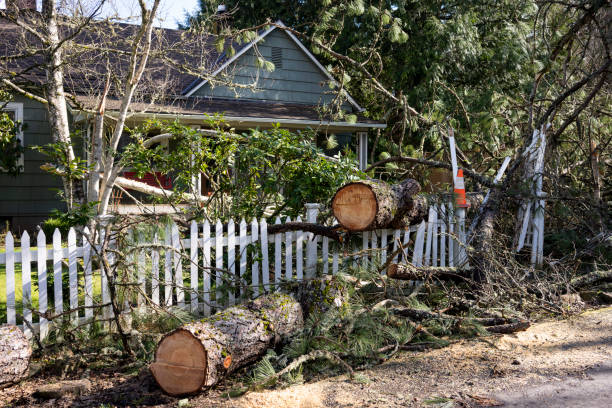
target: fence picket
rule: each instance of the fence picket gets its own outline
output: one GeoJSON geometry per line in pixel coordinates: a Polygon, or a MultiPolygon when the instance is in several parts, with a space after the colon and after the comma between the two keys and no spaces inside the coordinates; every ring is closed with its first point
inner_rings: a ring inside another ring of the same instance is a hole
{"type": "MultiPolygon", "coordinates": [[[[293,231],[289,231],[285,233],[285,276],[287,280],[291,280],[293,276],[293,263],[292,259],[293,257],[292,253],[293,231]]],[[[287,216],[286,221],[287,223],[291,222],[291,218],[287,216]]]]}
{"type": "Polygon", "coordinates": [[[246,292],[245,291],[247,283],[245,275],[246,274],[247,258],[247,253],[246,249],[247,245],[246,238],[247,227],[246,222],[243,217],[239,225],[239,253],[240,257],[239,268],[239,280],[240,294],[241,298],[244,298],[246,292]]]}
{"type": "Polygon", "coordinates": [[[32,322],[32,312],[31,308],[33,307],[32,303],[31,288],[31,263],[30,240],[30,236],[25,230],[21,238],[21,251],[22,289],[22,313],[24,322],[23,327],[24,334],[29,337],[32,334],[29,326],[32,322]]]}
{"type": "Polygon", "coordinates": [[[362,234],[362,245],[363,253],[361,257],[362,259],[362,265],[366,265],[368,261],[369,236],[369,232],[365,230],[362,234]]]}
{"type": "Polygon", "coordinates": [[[374,230],[370,232],[371,240],[371,259],[373,263],[377,263],[380,259],[380,251],[376,250],[378,249],[378,231],[380,231],[374,230]]]}
{"type": "Polygon", "coordinates": [[[159,245],[159,238],[158,233],[159,232],[155,231],[153,239],[153,247],[151,253],[151,300],[153,304],[158,305],[160,304],[159,294],[160,296],[159,264],[160,255],[159,250],[156,246],[159,245]]]}
{"type": "Polygon", "coordinates": [[[251,245],[253,249],[252,254],[252,271],[251,282],[253,290],[253,297],[259,296],[259,265],[258,258],[255,252],[257,248],[258,234],[259,225],[258,224],[256,218],[253,218],[251,225],[251,245]]]}
{"type": "Polygon", "coordinates": [[[435,205],[433,209],[432,230],[432,252],[431,261],[430,265],[436,267],[438,264],[438,209],[435,205]]]}
{"type": "Polygon", "coordinates": [[[203,300],[204,304],[203,308],[203,312],[205,316],[209,316],[211,311],[210,304],[211,275],[211,244],[210,227],[210,223],[207,219],[203,226],[203,296],[203,300]]]}
{"type": "Polygon", "coordinates": [[[83,264],[84,286],[84,304],[85,308],[84,313],[86,319],[91,319],[93,316],[93,285],[92,272],[91,251],[91,247],[88,238],[90,233],[88,228],[86,226],[83,231],[82,241],[83,255],[83,264]]]}
{"type": "MultiPolygon", "coordinates": [[[[282,262],[281,253],[282,255],[281,246],[281,235],[282,234],[278,233],[274,235],[275,245],[275,276],[276,290],[280,290],[278,284],[280,283],[282,275],[282,262]]],[[[275,223],[276,225],[281,223],[280,217],[277,217],[275,223]]]]}
{"type": "Polygon", "coordinates": [[[322,256],[323,270],[323,274],[324,276],[329,274],[329,238],[327,237],[323,237],[322,242],[322,256]]]}
{"type": "MultiPolygon", "coordinates": [[[[393,253],[394,253],[398,250],[400,239],[401,230],[397,229],[395,231],[394,229],[393,240],[394,244],[393,245],[393,253]]],[[[393,262],[398,263],[400,258],[401,252],[401,251],[395,257],[393,262]]],[[[402,260],[403,258],[403,253],[402,255],[402,260]]]]}
{"type": "Polygon", "coordinates": [[[47,257],[46,244],[46,238],[42,228],[37,235],[37,245],[38,249],[37,254],[37,264],[39,304],[39,309],[40,317],[39,319],[40,335],[41,340],[47,337],[48,333],[48,321],[43,317],[47,310],[48,299],[47,294],[47,265],[46,261],[47,257]]]}
{"type": "Polygon", "coordinates": [[[76,234],[75,229],[71,227],[68,233],[67,241],[68,245],[68,258],[69,280],[69,299],[70,309],[75,310],[71,315],[71,319],[74,325],[78,323],[78,284],[77,265],[76,234]]]}
{"type": "Polygon", "coordinates": [[[430,266],[430,261],[432,242],[433,224],[434,213],[433,206],[431,206],[428,213],[427,228],[425,254],[423,261],[423,266],[430,266]]]}
{"type": "Polygon", "coordinates": [[[174,222],[172,228],[172,243],[174,250],[174,264],[175,280],[177,305],[182,308],[185,306],[184,299],[184,285],[182,271],[182,251],[179,232],[178,227],[174,222]]]}
{"type": "Polygon", "coordinates": [[[198,299],[199,288],[198,267],[198,227],[196,222],[192,220],[190,231],[190,304],[192,313],[196,314],[199,312],[198,299]]]}
{"type": "Polygon", "coordinates": [[[412,264],[418,267],[423,266],[423,251],[425,236],[426,225],[425,221],[422,221],[417,230],[416,235],[412,260],[412,264]]]}
{"type": "Polygon", "coordinates": [[[6,235],[5,241],[6,257],[6,291],[7,323],[14,325],[16,324],[16,315],[15,292],[15,264],[14,241],[13,237],[10,231],[6,235]]]}
{"type": "Polygon", "coordinates": [[[450,202],[448,205],[448,212],[447,216],[448,220],[448,263],[449,267],[454,267],[454,207],[450,202]]]}
{"type": "Polygon", "coordinates": [[[440,239],[439,237],[440,245],[440,266],[445,268],[446,264],[446,216],[446,207],[443,202],[440,207],[440,239]]]}
{"type": "Polygon", "coordinates": [[[381,243],[381,250],[382,248],[381,255],[381,264],[385,262],[387,257],[387,248],[388,242],[387,242],[389,230],[388,229],[384,229],[382,230],[381,243]]]}
{"type": "Polygon", "coordinates": [[[228,239],[228,264],[227,268],[228,272],[228,281],[229,285],[228,290],[228,297],[229,305],[231,306],[235,304],[235,292],[234,294],[236,280],[235,244],[236,246],[235,237],[235,224],[233,220],[229,220],[227,231],[228,239]]]}
{"type": "MultiPolygon", "coordinates": [[[[303,280],[303,249],[304,231],[297,231],[296,234],[296,276],[299,281],[303,280]]],[[[302,219],[299,215],[296,220],[298,222],[302,222],[302,219]]]]}
{"type": "MultiPolygon", "coordinates": [[[[137,277],[139,288],[139,292],[137,298],[137,305],[140,306],[144,304],[146,295],[147,295],[145,274],[146,272],[146,254],[144,249],[140,249],[134,254],[137,258],[137,262],[136,266],[137,270],[137,277]]],[[[135,235],[136,239],[135,244],[140,244],[142,239],[142,235],[137,232],[135,235]]]]}
{"type": "Polygon", "coordinates": [[[165,238],[164,242],[166,249],[165,248],[164,267],[164,302],[166,306],[172,306],[173,302],[172,295],[172,264],[173,252],[171,248],[172,246],[172,226],[168,223],[165,230],[165,238]]]}
{"type": "Polygon", "coordinates": [[[332,274],[335,275],[338,273],[339,263],[339,245],[336,244],[335,247],[333,255],[332,264],[332,274]]]}
{"type": "Polygon", "coordinates": [[[269,290],[269,275],[268,242],[267,223],[265,219],[266,218],[262,218],[260,224],[261,240],[262,262],[262,280],[263,288],[264,292],[269,290]]]}
{"type": "Polygon", "coordinates": [[[216,289],[215,302],[218,307],[221,307],[221,291],[220,289],[223,283],[222,281],[223,267],[223,226],[219,220],[218,220],[215,227],[215,265],[216,289]]]}
{"type": "Polygon", "coordinates": [[[54,304],[55,308],[54,310],[55,314],[59,314],[63,312],[62,283],[62,252],[61,235],[60,230],[56,228],[52,237],[53,247],[54,292],[54,304]]]}

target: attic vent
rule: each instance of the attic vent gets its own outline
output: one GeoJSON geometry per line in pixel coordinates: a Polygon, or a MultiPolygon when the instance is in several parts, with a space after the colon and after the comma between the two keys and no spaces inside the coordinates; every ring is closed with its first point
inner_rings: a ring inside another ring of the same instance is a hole
{"type": "Polygon", "coordinates": [[[273,63],[276,69],[281,69],[283,68],[282,63],[283,58],[282,53],[282,48],[278,47],[272,47],[272,51],[271,60],[273,63]]]}

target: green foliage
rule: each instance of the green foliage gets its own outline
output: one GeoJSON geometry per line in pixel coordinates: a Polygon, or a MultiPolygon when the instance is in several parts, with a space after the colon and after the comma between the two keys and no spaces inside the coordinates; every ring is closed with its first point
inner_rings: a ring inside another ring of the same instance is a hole
{"type": "Polygon", "coordinates": [[[99,202],[90,202],[74,206],[73,208],[67,211],[61,211],[56,209],[52,210],[49,218],[44,221],[42,228],[46,236],[50,238],[57,227],[64,236],[68,231],[71,227],[82,226],[86,226],[89,220],[96,215],[96,208],[99,202]]]}
{"type": "Polygon", "coordinates": [[[216,130],[216,134],[203,134],[177,123],[149,122],[132,133],[133,141],[125,148],[122,160],[125,165],[135,170],[140,177],[153,169],[173,178],[175,195],[169,199],[178,199],[181,193],[193,191],[192,176],[203,174],[213,190],[212,196],[206,205],[206,214],[212,218],[243,217],[248,219],[262,216],[267,206],[277,209],[276,215],[287,215],[294,216],[302,212],[305,202],[327,202],[337,188],[352,178],[360,176],[350,159],[341,155],[334,160],[324,156],[316,146],[314,132],[292,132],[277,126],[269,130],[254,130],[240,135],[224,130],[222,119],[215,117],[208,123],[216,130]],[[169,151],[161,145],[144,148],[145,136],[152,131],[173,134],[169,151]]]}

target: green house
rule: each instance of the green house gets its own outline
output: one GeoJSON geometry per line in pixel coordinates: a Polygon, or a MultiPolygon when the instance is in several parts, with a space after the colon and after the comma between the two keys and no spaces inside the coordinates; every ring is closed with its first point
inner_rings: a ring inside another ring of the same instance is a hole
{"type": "MultiPolygon", "coordinates": [[[[368,131],[386,127],[384,123],[368,120],[364,115],[364,109],[348,94],[331,85],[336,83],[330,73],[298,39],[279,23],[258,34],[254,40],[237,47],[232,57],[216,51],[213,41],[202,41],[202,46],[210,48],[209,81],[182,73],[164,70],[171,95],[154,102],[132,104],[130,118],[132,124],[152,118],[180,121],[185,124],[205,128],[206,119],[215,114],[222,114],[226,122],[238,131],[254,128],[268,128],[276,124],[289,129],[314,129],[322,136],[333,132],[341,146],[354,148],[360,161],[356,165],[363,169],[367,162],[367,145],[368,131]],[[332,105],[344,114],[331,116],[324,112],[332,105]],[[261,60],[273,62],[273,70],[261,69],[261,60]]],[[[0,221],[9,221],[15,229],[32,228],[46,218],[51,210],[64,208],[57,191],[61,189],[60,179],[40,169],[48,159],[40,153],[27,147],[50,143],[51,139],[45,105],[17,95],[9,104],[0,102],[0,106],[24,125],[19,137],[26,149],[22,158],[23,172],[15,177],[0,172],[0,221]]],[[[70,106],[70,118],[73,128],[80,131],[82,142],[87,144],[87,136],[92,127],[92,116],[87,112],[96,106],[97,98],[85,89],[79,89],[84,80],[75,80],[73,75],[66,85],[73,96],[68,102],[70,106]]],[[[18,29],[10,23],[0,20],[0,52],[5,55],[12,46],[11,36],[18,29]]],[[[179,41],[184,31],[160,29],[159,33],[169,42],[179,41]]],[[[119,107],[119,99],[108,98],[106,110],[110,114],[119,107]]],[[[119,205],[114,210],[119,212],[131,212],[129,208],[119,205]]],[[[9,71],[3,66],[0,71],[0,78],[9,71]]],[[[158,65],[151,61],[152,72],[158,65]]]]}

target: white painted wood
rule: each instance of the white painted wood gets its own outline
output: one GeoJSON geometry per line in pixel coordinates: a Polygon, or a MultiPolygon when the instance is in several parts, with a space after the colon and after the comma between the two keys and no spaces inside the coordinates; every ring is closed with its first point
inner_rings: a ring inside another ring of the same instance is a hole
{"type": "Polygon", "coordinates": [[[267,221],[263,217],[260,222],[261,241],[262,271],[262,280],[263,288],[264,292],[268,291],[270,286],[269,273],[268,245],[267,221]]]}
{"type": "Polygon", "coordinates": [[[71,313],[71,320],[74,325],[78,323],[78,283],[77,266],[76,233],[74,228],[70,228],[67,239],[69,255],[68,258],[69,280],[69,299],[70,309],[75,311],[71,313]]]}
{"type": "Polygon", "coordinates": [[[190,227],[190,301],[190,305],[192,313],[197,314],[199,313],[199,304],[198,300],[199,292],[198,260],[198,227],[196,222],[192,220],[190,227]]]}
{"type": "Polygon", "coordinates": [[[164,276],[164,299],[166,307],[172,306],[173,302],[172,289],[172,268],[173,250],[171,249],[172,245],[172,227],[170,223],[167,223],[165,231],[165,238],[164,243],[166,247],[165,253],[164,276]]]}
{"type": "Polygon", "coordinates": [[[15,274],[14,243],[14,239],[10,231],[6,234],[5,241],[6,259],[7,259],[5,267],[6,273],[6,296],[7,318],[7,324],[16,325],[16,313],[15,290],[15,274]]]}
{"type": "MultiPolygon", "coordinates": [[[[394,229],[393,240],[394,244],[393,245],[393,252],[395,252],[398,250],[400,239],[401,230],[397,229],[395,231],[394,229]]],[[[393,262],[398,263],[400,259],[400,253],[398,253],[395,257],[393,262]]]]}
{"type": "Polygon", "coordinates": [[[160,305],[160,289],[159,266],[160,254],[159,249],[155,247],[159,244],[159,238],[158,233],[159,232],[155,231],[153,239],[153,247],[151,251],[151,300],[154,305],[160,305]]]}
{"type": "Polygon", "coordinates": [[[173,223],[172,228],[172,245],[174,249],[173,254],[174,281],[176,297],[177,301],[177,305],[182,308],[185,306],[184,297],[184,286],[182,268],[182,251],[178,227],[177,225],[173,223]]]}
{"type": "MultiPolygon", "coordinates": [[[[302,281],[304,277],[303,270],[304,265],[303,254],[303,247],[304,235],[305,235],[303,231],[297,231],[296,234],[296,276],[298,281],[302,281]]],[[[298,222],[302,222],[302,219],[299,215],[296,220],[298,222]]]]}
{"type": "Polygon", "coordinates": [[[454,267],[454,254],[455,242],[454,231],[455,227],[454,212],[454,207],[451,201],[448,204],[448,229],[449,227],[448,234],[448,263],[449,267],[454,267]]]}
{"type": "Polygon", "coordinates": [[[41,228],[37,236],[37,245],[38,249],[37,256],[38,291],[39,305],[39,312],[41,315],[39,322],[41,340],[47,337],[49,329],[48,321],[43,316],[47,311],[48,300],[47,291],[47,263],[46,238],[41,228]]]}
{"type": "Polygon", "coordinates": [[[532,201],[530,201],[526,204],[521,204],[524,208],[523,213],[523,220],[520,233],[517,247],[516,251],[518,252],[524,247],[528,229],[529,229],[531,218],[531,213],[532,201]]]}
{"type": "Polygon", "coordinates": [[[430,265],[436,267],[434,266],[438,266],[438,236],[439,238],[438,229],[438,210],[437,206],[433,206],[432,233],[432,240],[431,245],[432,243],[431,261],[430,265]]]}
{"type": "Polygon", "coordinates": [[[54,232],[52,240],[54,252],[53,259],[54,283],[54,310],[55,314],[59,314],[63,312],[62,275],[62,252],[61,235],[60,230],[56,228],[54,232]]]}
{"type": "MultiPolygon", "coordinates": [[[[275,245],[275,271],[274,269],[275,276],[276,290],[280,290],[278,284],[280,283],[282,276],[282,264],[281,235],[283,234],[278,233],[274,235],[275,245]]],[[[280,217],[277,217],[275,223],[276,225],[281,223],[280,217]]]]}
{"type": "Polygon", "coordinates": [[[440,218],[439,216],[440,224],[440,239],[439,237],[440,245],[440,266],[445,268],[446,264],[446,244],[447,234],[446,232],[447,228],[446,205],[442,202],[440,209],[440,218]]]}
{"type": "Polygon", "coordinates": [[[332,267],[332,273],[333,275],[337,275],[339,268],[339,247],[337,243],[333,252],[332,267]]]}
{"type": "Polygon", "coordinates": [[[416,234],[412,262],[412,264],[418,267],[423,266],[423,251],[425,243],[425,232],[427,227],[425,221],[422,221],[419,225],[416,234]]]}
{"type": "Polygon", "coordinates": [[[82,250],[83,256],[84,292],[84,303],[85,309],[84,314],[86,319],[90,319],[93,318],[93,281],[92,268],[91,245],[89,239],[91,239],[89,230],[86,226],[83,231],[82,244],[83,252],[82,250]]]}
{"type": "Polygon", "coordinates": [[[388,242],[387,242],[389,231],[388,229],[384,229],[380,232],[382,233],[381,238],[381,265],[382,263],[383,265],[387,258],[387,248],[388,242]]]}
{"type": "Polygon", "coordinates": [[[376,263],[380,261],[380,252],[376,249],[378,249],[378,231],[380,230],[374,230],[370,232],[371,244],[371,262],[376,263]]]}
{"type": "Polygon", "coordinates": [[[467,261],[466,244],[465,220],[466,218],[466,208],[457,208],[457,241],[456,260],[456,265],[461,266],[465,265],[467,261]]]}
{"type": "Polygon", "coordinates": [[[247,242],[246,238],[247,226],[246,222],[243,217],[239,225],[239,251],[240,259],[239,268],[240,296],[244,299],[246,292],[246,287],[247,283],[246,279],[247,257],[247,242]]]}
{"type": "MultiPolygon", "coordinates": [[[[292,259],[293,257],[292,253],[293,231],[289,231],[285,233],[285,278],[290,281],[293,277],[293,263],[292,259]]],[[[291,218],[287,217],[285,222],[291,222],[291,218]]]]}
{"type": "Polygon", "coordinates": [[[451,163],[453,175],[453,184],[455,185],[457,179],[458,167],[456,155],[456,149],[453,129],[451,127],[450,131],[449,140],[451,159],[451,163]]]}
{"type": "MultiPolygon", "coordinates": [[[[137,298],[137,305],[140,306],[145,304],[145,297],[147,296],[146,283],[146,255],[144,249],[139,249],[135,254],[137,258],[137,279],[139,287],[139,292],[137,298]]],[[[137,233],[135,235],[135,244],[141,244],[141,234],[137,233]]]]}
{"type": "MultiPolygon", "coordinates": [[[[306,233],[305,237],[306,243],[306,272],[305,274],[307,279],[315,278],[318,261],[317,249],[319,237],[311,233],[306,233]]],[[[305,205],[306,211],[306,221],[310,223],[316,223],[320,205],[315,203],[308,203],[305,205]]]]}
{"type": "Polygon", "coordinates": [[[322,242],[322,256],[323,270],[323,274],[324,276],[329,274],[329,238],[327,237],[323,237],[322,242]]]}
{"type": "Polygon", "coordinates": [[[216,290],[215,303],[219,308],[222,304],[222,294],[220,289],[223,284],[223,226],[218,219],[215,228],[215,264],[216,272],[215,270],[216,282],[216,290]]]}
{"type": "Polygon", "coordinates": [[[423,266],[430,266],[430,260],[432,244],[433,227],[434,211],[433,206],[431,206],[428,213],[427,230],[426,240],[425,255],[423,261],[423,266]]]}
{"type": "Polygon", "coordinates": [[[369,231],[366,231],[362,232],[362,247],[363,253],[361,256],[361,264],[366,266],[369,261],[368,253],[369,247],[369,235],[370,235],[369,231]]]}
{"type": "Polygon", "coordinates": [[[29,338],[32,334],[30,328],[27,326],[32,324],[32,306],[31,268],[30,237],[27,231],[24,231],[21,238],[21,249],[22,259],[21,263],[22,277],[22,306],[23,304],[22,313],[24,322],[28,323],[23,325],[24,334],[29,338]]]}
{"type": "Polygon", "coordinates": [[[250,243],[253,250],[252,253],[252,260],[251,281],[253,297],[259,297],[259,263],[257,253],[258,234],[259,226],[256,218],[253,218],[251,225],[251,239],[250,243]]]}
{"type": "MultiPolygon", "coordinates": [[[[411,233],[416,231],[417,230],[413,231],[412,227],[405,230],[403,238],[402,243],[403,246],[406,251],[406,258],[402,261],[408,262],[408,254],[407,249],[409,248],[410,240],[411,233]]],[[[412,235],[416,236],[416,233],[412,235]]],[[[413,256],[414,254],[414,248],[413,250],[413,256]]]]}
{"type": "Polygon", "coordinates": [[[210,304],[211,300],[210,298],[211,282],[211,268],[212,264],[211,255],[211,245],[212,243],[210,229],[210,222],[206,219],[203,225],[203,256],[202,260],[203,274],[203,314],[206,316],[210,316],[211,310],[210,304]]]}
{"type": "Polygon", "coordinates": [[[236,265],[235,250],[236,246],[235,237],[235,224],[233,220],[230,220],[228,223],[227,233],[228,237],[228,264],[227,268],[228,274],[228,298],[229,306],[233,306],[235,303],[235,293],[234,293],[237,281],[236,276],[236,265]]]}

